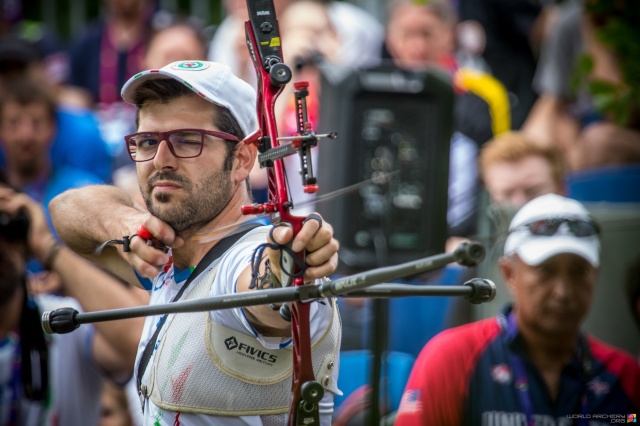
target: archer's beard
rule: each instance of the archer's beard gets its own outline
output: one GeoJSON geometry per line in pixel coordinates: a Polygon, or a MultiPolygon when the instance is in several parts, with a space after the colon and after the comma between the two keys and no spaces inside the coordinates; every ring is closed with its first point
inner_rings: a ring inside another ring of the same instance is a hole
{"type": "Polygon", "coordinates": [[[150,213],[172,227],[176,234],[181,234],[186,230],[193,228],[198,228],[208,223],[220,214],[229,202],[233,194],[232,186],[227,172],[221,171],[210,176],[200,185],[195,185],[184,178],[174,179],[181,183],[182,189],[178,194],[163,192],[153,195],[151,188],[143,193],[144,201],[150,213]]]}

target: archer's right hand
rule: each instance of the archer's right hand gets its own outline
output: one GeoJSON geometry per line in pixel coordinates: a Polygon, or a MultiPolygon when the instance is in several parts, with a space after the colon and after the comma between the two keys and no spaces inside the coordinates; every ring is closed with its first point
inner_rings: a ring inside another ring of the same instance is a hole
{"type": "Polygon", "coordinates": [[[177,248],[184,244],[184,240],[176,236],[174,230],[166,223],[148,213],[142,213],[131,217],[128,222],[129,236],[138,235],[130,239],[130,252],[124,252],[120,246],[118,250],[121,255],[141,276],[148,278],[153,278],[161,272],[164,266],[171,262],[171,255],[162,249],[166,247],[177,248]],[[148,239],[150,233],[151,238],[148,239]]]}

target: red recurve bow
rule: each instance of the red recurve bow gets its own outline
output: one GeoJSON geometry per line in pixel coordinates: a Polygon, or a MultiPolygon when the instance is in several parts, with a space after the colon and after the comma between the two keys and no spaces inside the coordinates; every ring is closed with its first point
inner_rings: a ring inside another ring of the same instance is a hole
{"type": "MultiPolygon", "coordinates": [[[[247,44],[257,75],[257,112],[259,128],[255,133],[246,137],[245,142],[255,144],[258,148],[260,165],[267,168],[268,180],[268,202],[243,207],[243,213],[248,214],[268,213],[273,224],[286,222],[292,226],[294,236],[300,231],[305,217],[293,216],[290,211],[293,206],[288,194],[283,158],[296,153],[299,155],[304,191],[308,193],[317,193],[316,179],[313,174],[311,148],[317,144],[318,138],[323,136],[335,138],[335,132],[328,135],[316,135],[307,119],[306,102],[308,83],[303,81],[294,83],[297,113],[297,134],[292,137],[279,138],[275,114],[275,101],[292,77],[291,69],[284,63],[278,25],[273,0],[247,0],[249,19],[245,24],[247,44]],[[284,140],[290,142],[281,145],[284,140]]],[[[288,305],[283,305],[283,317],[291,316],[293,354],[292,397],[288,425],[319,425],[318,403],[324,394],[323,386],[315,380],[312,361],[309,315],[310,303],[292,302],[288,305]]],[[[280,277],[283,285],[303,286],[304,252],[295,253],[297,260],[282,250],[283,266],[287,272],[280,277]]]]}

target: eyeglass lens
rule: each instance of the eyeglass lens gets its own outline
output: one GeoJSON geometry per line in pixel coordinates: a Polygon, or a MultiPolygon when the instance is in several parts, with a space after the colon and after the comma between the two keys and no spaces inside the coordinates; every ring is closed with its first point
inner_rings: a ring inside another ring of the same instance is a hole
{"type": "MultiPolygon", "coordinates": [[[[174,132],[170,132],[166,141],[169,145],[169,148],[176,157],[185,158],[196,157],[201,153],[203,140],[203,135],[195,131],[178,131],[174,132]]],[[[141,133],[133,135],[128,139],[128,147],[131,158],[135,161],[143,161],[148,160],[154,157],[159,147],[161,135],[158,133],[150,132],[148,133],[141,133]]]]}

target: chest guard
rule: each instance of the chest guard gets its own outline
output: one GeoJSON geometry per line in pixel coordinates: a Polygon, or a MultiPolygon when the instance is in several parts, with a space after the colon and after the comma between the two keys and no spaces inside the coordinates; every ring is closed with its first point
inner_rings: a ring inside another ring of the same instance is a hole
{"type": "MultiPolygon", "coordinates": [[[[277,349],[267,349],[252,335],[237,331],[213,321],[209,312],[175,314],[167,328],[153,360],[148,386],[152,402],[164,410],[225,416],[282,414],[288,412],[290,402],[292,359],[293,353],[291,348],[277,349]]],[[[332,298],[329,302],[332,313],[330,326],[312,346],[313,364],[316,376],[325,389],[334,393],[340,393],[332,376],[332,369],[337,367],[341,325],[335,302],[332,298]]],[[[184,300],[208,297],[217,271],[217,266],[205,273],[192,284],[194,286],[184,300]]]]}

